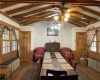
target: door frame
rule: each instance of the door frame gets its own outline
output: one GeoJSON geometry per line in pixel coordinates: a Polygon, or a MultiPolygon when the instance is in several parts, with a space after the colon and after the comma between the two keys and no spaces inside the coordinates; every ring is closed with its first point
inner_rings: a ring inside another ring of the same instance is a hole
{"type": "MultiPolygon", "coordinates": [[[[86,43],[87,39],[86,36],[86,32],[76,32],[76,54],[77,56],[76,57],[77,61],[75,62],[79,62],[79,52],[77,44],[78,43],[78,39],[77,38],[78,34],[83,33],[85,34],[85,39],[84,37],[85,41],[85,49],[84,50],[86,50],[86,43]]],[[[85,54],[84,52],[84,56],[85,58],[85,54]]],[[[85,51],[85,52],[86,52],[87,51],[85,51]]],[[[82,55],[82,54],[81,53],[81,55],[82,55]]]]}
{"type": "MultiPolygon", "coordinates": [[[[29,34],[28,39],[29,37],[29,41],[28,44],[29,42],[28,47],[28,59],[27,57],[28,60],[24,62],[29,62],[27,63],[31,62],[31,31],[20,31],[19,38],[21,39],[21,33],[23,32],[27,32],[29,34]]],[[[22,62],[21,55],[21,49],[22,51],[21,46],[21,42],[19,43],[20,47],[20,58],[22,62]]],[[[21,41],[22,40],[20,40],[20,41],[21,41]]]]}

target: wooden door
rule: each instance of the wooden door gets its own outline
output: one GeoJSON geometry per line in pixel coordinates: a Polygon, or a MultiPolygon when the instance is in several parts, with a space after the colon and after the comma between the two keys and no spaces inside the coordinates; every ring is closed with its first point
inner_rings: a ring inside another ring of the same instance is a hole
{"type": "Polygon", "coordinates": [[[76,35],[76,62],[79,62],[81,57],[85,57],[86,47],[86,32],[77,32],[76,35]]]}
{"type": "Polygon", "coordinates": [[[31,39],[30,35],[31,37],[31,32],[29,31],[21,31],[20,34],[20,53],[21,61],[28,62],[30,61],[30,56],[31,48],[30,50],[31,46],[30,48],[31,44],[30,41],[31,43],[31,39]]]}

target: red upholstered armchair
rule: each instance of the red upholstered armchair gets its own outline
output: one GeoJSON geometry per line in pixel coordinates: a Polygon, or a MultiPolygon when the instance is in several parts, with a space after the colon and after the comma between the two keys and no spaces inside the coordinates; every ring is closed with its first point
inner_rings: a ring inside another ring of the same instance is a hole
{"type": "Polygon", "coordinates": [[[61,49],[61,53],[65,53],[64,54],[69,51],[71,50],[67,47],[62,47],[61,49]]]}
{"type": "Polygon", "coordinates": [[[40,59],[40,58],[44,53],[44,48],[42,47],[37,47],[36,50],[35,56],[35,60],[40,59]]]}
{"type": "Polygon", "coordinates": [[[73,59],[73,54],[72,54],[70,49],[67,47],[62,47],[61,50],[62,55],[63,54],[66,59],[71,60],[73,59]]]}

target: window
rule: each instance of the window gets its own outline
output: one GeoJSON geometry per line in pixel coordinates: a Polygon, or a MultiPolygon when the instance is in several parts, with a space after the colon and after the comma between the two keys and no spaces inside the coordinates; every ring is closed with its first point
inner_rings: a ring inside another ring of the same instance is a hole
{"type": "Polygon", "coordinates": [[[12,51],[17,50],[17,42],[13,33],[12,34],[12,51]]]}
{"type": "Polygon", "coordinates": [[[96,51],[96,30],[91,30],[93,31],[88,31],[87,34],[87,43],[89,47],[90,50],[92,51],[96,51]]]}
{"type": "Polygon", "coordinates": [[[6,29],[5,29],[3,33],[3,37],[2,35],[3,39],[3,47],[2,50],[3,48],[2,53],[4,54],[10,52],[10,31],[6,29]]]}
{"type": "Polygon", "coordinates": [[[97,37],[98,41],[97,41],[98,53],[100,53],[100,28],[97,32],[97,37]]]}
{"type": "Polygon", "coordinates": [[[98,30],[92,30],[87,32],[87,44],[91,46],[88,48],[92,51],[97,52],[95,53],[100,53],[100,29],[96,29],[98,30]]]}
{"type": "Polygon", "coordinates": [[[95,51],[96,53],[96,35],[92,42],[90,49],[91,51],[95,51]]]}
{"type": "Polygon", "coordinates": [[[17,50],[18,43],[19,31],[15,30],[12,28],[6,27],[8,26],[0,25],[0,46],[1,44],[0,51],[0,55],[3,54],[9,53],[13,51],[17,50]]]}

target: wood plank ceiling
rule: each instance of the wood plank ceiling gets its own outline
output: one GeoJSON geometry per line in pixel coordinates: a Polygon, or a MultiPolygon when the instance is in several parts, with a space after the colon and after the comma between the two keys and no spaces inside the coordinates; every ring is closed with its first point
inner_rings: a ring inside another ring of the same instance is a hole
{"type": "Polygon", "coordinates": [[[91,23],[98,21],[100,21],[100,1],[98,0],[0,0],[0,13],[5,14],[10,17],[21,25],[28,25],[36,22],[43,21],[54,21],[54,15],[56,15],[59,13],[56,11],[52,11],[56,9],[56,10],[60,10],[62,6],[62,2],[63,2],[65,7],[67,8],[65,9],[69,9],[74,7],[78,7],[81,9],[77,11],[73,11],[72,13],[81,15],[83,17],[78,17],[77,15],[75,16],[70,16],[69,20],[68,18],[68,23],[73,24],[80,27],[84,27],[91,23]],[[53,10],[50,10],[51,9],[53,10]]]}

